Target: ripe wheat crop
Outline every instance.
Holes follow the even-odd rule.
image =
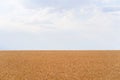
[[[0,54],[0,80],[120,80],[120,51],[1,51]]]

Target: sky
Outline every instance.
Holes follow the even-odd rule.
[[[120,50],[120,0],[0,0],[0,50]]]

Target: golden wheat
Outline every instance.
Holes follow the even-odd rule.
[[[1,51],[0,54],[0,80],[120,80],[120,51]]]

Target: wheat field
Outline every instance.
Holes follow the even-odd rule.
[[[120,80],[120,51],[0,51],[0,80]]]

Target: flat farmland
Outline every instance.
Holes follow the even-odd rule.
[[[120,51],[0,51],[0,80],[120,80]]]

